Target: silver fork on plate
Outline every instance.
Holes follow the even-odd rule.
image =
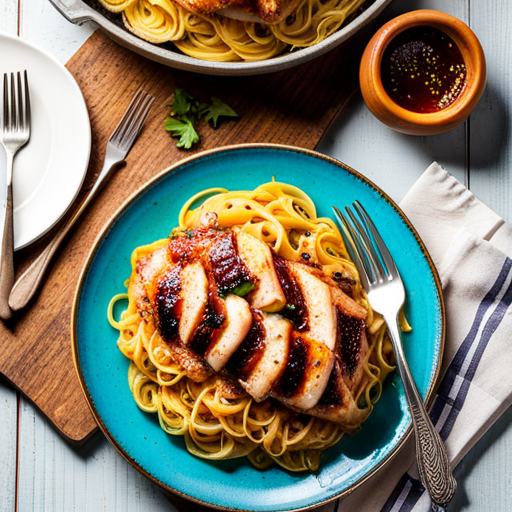
[[[94,185],[78,210],[68,223],[64,225],[45,249],[20,277],[12,289],[9,299],[9,306],[14,311],[19,310],[26,306],[39,289],[52,258],[60,244],[91,201],[106,179],[117,166],[125,160],[141,129],[155,98],[140,89],[134,97],[119,123],[108,141],[105,156],[104,165]]]
[[[12,186],[14,157],[18,150],[27,143],[30,138],[30,123],[31,119],[30,100],[27,73],[25,69],[24,74],[23,87],[20,71],[15,77],[14,73],[10,73],[10,93],[9,89],[9,82],[7,73],[4,74],[3,92],[3,107],[2,128],[0,136],[0,140],[6,152],[6,183],[7,187],[6,191],[5,214],[0,260],[0,318],[7,319],[13,315],[8,303],[9,296],[14,282],[14,244],[13,221],[13,197]]]
[[[410,410],[415,433],[417,464],[421,481],[431,497],[433,511],[442,511],[455,494],[457,485],[452,472],[443,442],[431,421],[416,387],[403,351],[398,324],[398,314],[405,301],[405,290],[401,277],[390,253],[371,219],[360,203],[355,201],[352,209],[346,206],[347,218],[335,207],[332,207],[338,220],[350,255],[358,270],[362,285],[366,292],[371,307],[382,315],[387,325],[394,350],[399,373],[403,383]]]

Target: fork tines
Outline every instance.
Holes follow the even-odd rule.
[[[30,99],[27,74],[26,69],[24,72],[24,87],[22,87],[21,72],[16,73],[17,77],[15,82],[15,73],[10,73],[10,94],[9,87],[8,73],[4,73],[3,96],[3,108],[2,127],[4,132],[9,131],[29,130],[31,113],[30,108]]]
[[[132,100],[125,114],[117,126],[109,140],[109,141],[125,151],[128,152],[133,145],[141,127],[145,120],[155,98],[142,90],[139,90]]]
[[[357,268],[362,279],[367,276],[369,281],[373,283],[380,282],[392,279],[398,275],[398,271],[390,254],[375,225],[362,205],[356,200],[351,207],[346,206],[345,208],[348,218],[345,216],[335,207],[332,208],[341,224],[343,236],[349,253]]]

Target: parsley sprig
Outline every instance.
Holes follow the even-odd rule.
[[[198,122],[202,117],[206,122],[210,122],[215,129],[222,118],[235,118],[239,116],[231,107],[218,98],[211,98],[212,104],[201,103],[182,89],[177,89],[174,94],[173,101],[169,106],[170,110],[169,115],[164,122],[164,128],[169,131],[171,136],[178,138],[177,147],[188,149],[199,142],[200,138],[196,128]]]

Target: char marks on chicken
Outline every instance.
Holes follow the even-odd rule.
[[[257,402],[273,397],[293,410],[331,420],[350,428],[364,421],[366,412],[358,408],[354,397],[366,381],[364,365],[368,356],[368,344],[365,331],[366,311],[342,290],[334,279],[325,275],[318,266],[287,261],[275,255],[268,245],[247,233],[202,226],[196,230],[180,233],[170,239],[166,247],[159,246],[138,260],[130,284],[130,290],[145,321],[154,322],[172,360],[181,366],[188,377],[200,383],[216,373],[219,379],[240,387]]]

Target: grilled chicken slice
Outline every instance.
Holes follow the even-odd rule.
[[[277,389],[273,391],[272,395],[293,409],[312,414],[308,409],[313,408],[323,395],[336,358],[338,360],[344,387],[350,391],[358,389],[362,379],[368,351],[365,329],[366,310],[341,291],[334,280],[325,277],[321,270],[315,267],[295,262],[284,262],[285,271],[283,267],[283,260],[276,259],[276,268],[289,305],[293,305],[292,315],[296,326],[289,364],[294,371],[286,370]],[[298,372],[296,368],[302,368],[302,373]]]
[[[364,366],[368,353],[368,344],[365,327],[367,311],[339,288],[335,280],[324,275],[322,271],[314,267],[303,265],[303,269],[327,284],[331,295],[331,300],[335,307],[336,321],[336,353],[340,362],[343,378],[349,390],[353,390],[358,387],[363,377]]]
[[[335,359],[334,353],[323,343],[317,341],[306,335],[295,332],[293,333],[289,356],[286,363],[286,367],[278,384],[272,391],[272,396],[295,410],[309,413],[309,409],[316,405],[325,391]]]
[[[128,290],[130,296],[135,302],[142,315],[146,314],[150,308],[147,291],[147,286],[151,284],[167,265],[167,246],[163,245],[142,257],[137,261],[129,283]]]
[[[342,371],[340,363],[336,361],[332,370],[327,387],[323,395],[317,404],[306,413],[344,425],[349,432],[355,430],[367,417],[369,413],[369,408],[361,409],[357,406],[352,393],[346,385],[342,375]]]
[[[174,0],[186,10],[193,13],[202,14],[210,14],[215,12],[224,16],[245,21],[262,22],[272,24],[277,23],[286,17],[298,4],[300,0]]]
[[[289,351],[289,346],[292,330],[292,326],[290,322],[281,316],[276,314],[262,314],[260,318],[263,331],[263,336],[258,342],[261,346],[261,354],[254,366],[247,371],[243,372],[239,381],[243,388],[257,401],[261,401],[268,397],[271,390],[280,378],[287,364]],[[249,340],[249,343],[253,342],[256,340]]]
[[[237,19],[242,21],[257,22],[261,23],[262,21],[267,24],[274,24],[278,23],[287,17],[299,4],[300,0],[257,0],[253,2],[246,0],[239,3],[235,3],[218,11],[216,13],[233,19]]]
[[[160,343],[164,356],[168,356],[171,360],[182,368],[188,378],[195,382],[203,382],[210,377],[213,373],[212,369],[206,363],[203,358],[188,347],[184,345],[176,338],[169,340],[165,340],[161,338],[154,341],[156,343]]]
[[[181,272],[181,285],[182,307],[181,315],[179,321],[179,335],[183,343],[187,344],[191,341],[198,326],[203,321],[208,300],[208,280],[204,269],[200,262],[194,261],[184,267]]]
[[[324,282],[330,287],[333,302],[338,309],[348,316],[355,317],[365,320],[367,316],[367,310],[365,309],[343,291],[335,280],[330,277],[325,275],[321,270],[314,267],[304,266],[310,273]]]
[[[220,371],[225,365],[249,332],[253,319],[251,310],[248,304],[243,298],[230,294],[225,298],[225,312],[226,316],[222,332],[214,342],[213,346],[208,348],[206,355],[206,360],[216,373]]]
[[[364,367],[369,354],[369,348],[365,326],[365,320],[352,316],[346,315],[337,309],[338,324],[336,353],[340,364],[344,381],[350,391],[354,391],[358,389],[364,377]]]
[[[169,350],[173,361],[181,366],[189,378],[197,382],[201,382],[207,379],[213,372],[207,363],[194,351],[183,343],[180,337],[180,328],[183,306],[182,288],[183,284],[182,277],[184,267],[180,264],[173,264],[168,262],[159,274],[155,274],[152,281],[146,283],[147,302],[151,304],[152,315],[161,336]],[[194,273],[194,267],[191,268],[189,276]],[[189,307],[190,312],[195,308]]]
[[[255,276],[258,282],[256,289],[248,295],[248,299],[253,308],[268,312],[274,312],[279,311],[284,307],[286,302],[284,294],[279,283],[273,262],[273,258],[269,246],[252,235],[242,232],[237,233],[237,245],[238,253],[252,275]]]
[[[200,14],[207,14],[212,13],[229,6],[234,6],[243,2],[240,0],[173,0],[182,7],[189,12]]]
[[[256,13],[264,22],[274,24],[272,23],[277,23],[282,20],[299,4],[299,0],[256,0]]]
[[[162,274],[175,274],[175,266],[170,264],[167,257],[167,246],[161,246],[139,259],[136,264],[130,280],[129,291],[136,303],[139,310],[147,321],[159,321],[154,309],[157,305],[156,294],[159,280]],[[213,372],[208,365],[195,353],[185,346],[175,337],[165,338],[156,338],[155,343],[160,343],[159,352],[163,359],[162,364],[168,364],[168,359],[182,367],[188,377],[197,382],[201,382],[207,379]]]
[[[322,343],[332,351],[335,347],[336,341],[336,331],[337,327],[336,316],[336,312],[332,302],[330,287],[315,276],[311,274],[307,266],[300,263],[292,262],[286,262],[290,273],[299,285],[307,312],[307,319],[308,327],[307,331],[300,331],[308,335],[311,339]]]

